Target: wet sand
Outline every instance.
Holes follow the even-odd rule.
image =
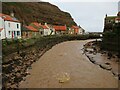
[[[48,51],[36,62],[32,65],[32,69],[31,69],[27,71],[31,73],[31,75],[27,76],[24,81],[21,82],[19,88],[117,88],[118,86],[118,81],[113,75],[110,71],[105,70],[94,64],[90,62],[88,58],[84,55],[82,49],[84,44],[92,40],[86,40],[82,41],[82,40],[80,41],[70,41],[64,42],[54,46],[53,48]],[[59,75],[64,72],[67,73],[68,73],[70,78],[71,79],[63,83],[59,83],[59,80],[57,79],[58,75]]]

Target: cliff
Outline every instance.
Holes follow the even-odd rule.
[[[16,18],[18,18],[22,23],[27,25],[31,23],[31,22],[35,22],[35,21],[39,22],[44,23],[44,22],[53,24],[58,25],[64,25],[66,24],[67,26],[76,25],[76,24],[71,16],[68,12],[61,11],[58,7],[47,2],[3,2],[2,5],[2,10],[4,14],[6,14],[10,15],[11,12],[14,12]]]

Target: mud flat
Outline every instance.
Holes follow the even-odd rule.
[[[56,45],[51,49],[44,54],[38,61],[32,64],[32,69],[30,69],[27,71],[31,74],[25,78],[23,82],[22,80],[18,88],[118,88],[118,80],[110,71],[100,68],[99,66],[92,63],[91,62],[85,54],[84,55],[82,49],[84,44],[91,41],[92,40],[83,40],[79,41],[69,41]]]
[[[84,45],[83,51],[84,53],[88,58],[91,62],[99,66],[103,69],[108,70],[117,78],[119,79],[120,78],[120,74],[119,69],[118,70],[120,63],[119,65],[120,62],[118,57],[117,54],[113,53],[114,52],[100,50],[100,48],[98,44],[96,44],[100,41],[95,42],[97,41],[91,41],[93,42],[89,42]]]

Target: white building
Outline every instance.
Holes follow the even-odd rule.
[[[3,20],[0,16],[0,39],[4,39],[5,38],[5,34],[4,25],[4,18]]]
[[[9,38],[7,39],[16,38],[21,38],[21,23],[15,18],[11,16],[3,14],[0,14],[0,25],[1,23],[0,28],[4,29],[1,31],[1,37],[0,38],[2,39]]]
[[[81,27],[79,27],[78,34],[85,34],[85,30]]]
[[[45,25],[49,30],[48,31],[49,35],[54,35],[55,33],[55,28],[54,30],[53,25],[45,23]]]
[[[45,36],[50,35],[51,31],[50,28],[45,25],[41,25],[43,29],[44,33],[42,34]]]

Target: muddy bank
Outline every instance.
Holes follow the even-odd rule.
[[[51,49],[44,54],[36,63],[32,64],[32,69],[31,69],[27,71],[31,74],[30,75],[26,77],[25,81],[21,81],[19,88],[117,88],[118,86],[118,81],[110,71],[104,70],[96,65],[95,65],[89,61],[87,57],[83,53],[82,49],[84,44],[91,41],[92,40],[86,40],[82,41],[82,40],[80,41],[72,41],[66,42],[56,45]]]
[[[30,66],[39,59],[48,49],[49,48],[38,50],[40,51],[36,51],[34,48],[27,50],[24,50],[24,52],[20,52],[20,54],[14,53],[13,53],[6,58],[4,59],[9,60],[8,62],[4,63],[3,62],[2,69],[3,72],[2,77],[3,89],[4,87],[7,88],[17,88],[19,84],[19,82],[21,82],[27,75],[31,75],[30,74],[28,71],[28,69],[29,69],[33,68]]]
[[[119,58],[117,53],[112,52],[108,51],[104,51],[100,49],[100,45],[101,41],[91,41],[93,42],[89,42],[85,44],[83,49],[82,49],[84,53],[89,59],[91,62],[97,65],[103,69],[110,71],[116,78],[120,79],[120,73],[119,68],[118,70],[120,63],[119,65],[120,61],[119,62],[120,59],[120,58]]]
[[[49,42],[50,42],[49,40],[45,42],[45,39],[44,42],[41,42],[38,43],[33,46],[27,46],[26,49],[23,49],[19,50],[19,53],[17,52],[12,53],[5,56],[4,56],[2,64],[2,87],[5,88],[18,88],[20,82],[25,80],[25,78],[28,74],[29,75],[31,74],[27,71],[30,69],[32,69],[31,65],[38,60],[39,60],[40,57],[53,46],[58,43],[58,42],[56,42],[53,40],[52,39],[50,44]],[[42,45],[40,44],[42,43]],[[60,40],[59,42],[60,43]]]

